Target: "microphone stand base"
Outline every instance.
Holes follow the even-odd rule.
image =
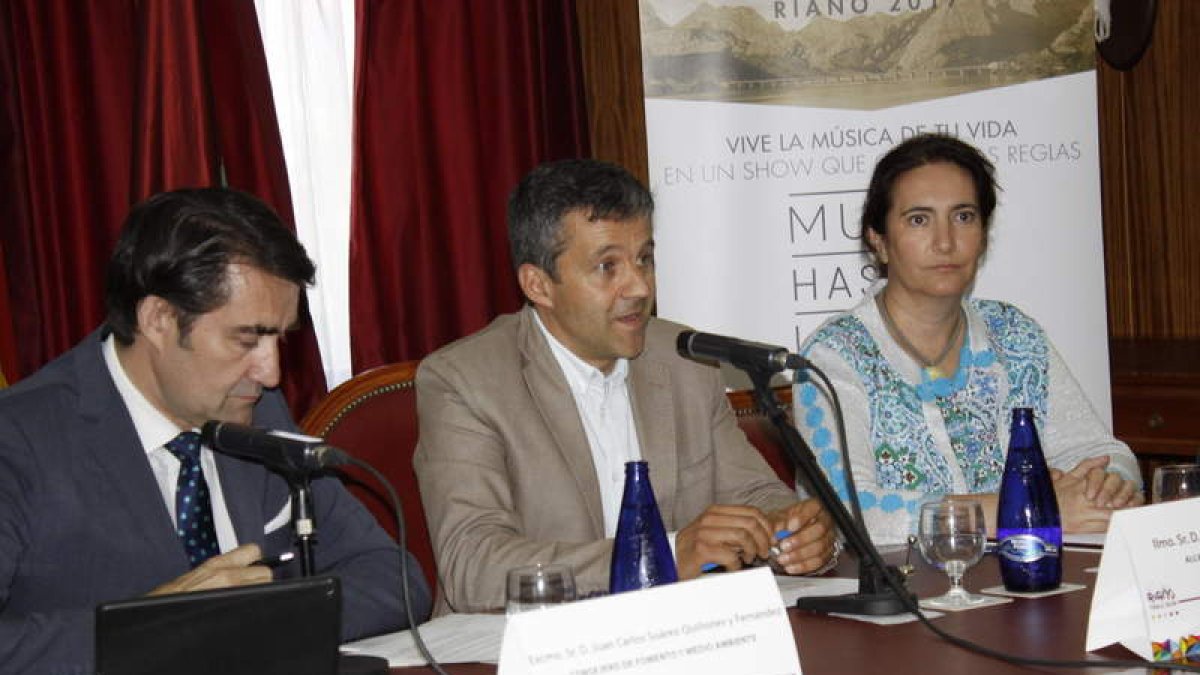
[[[908,612],[917,602],[916,596],[904,587],[906,577],[894,566],[888,566],[882,571],[867,560],[859,560],[859,592],[835,596],[800,597],[795,605],[799,609],[824,613],[837,613],[873,616],[889,616]],[[885,581],[884,575],[890,576],[904,592],[905,597],[893,591],[891,586]]]
[[[834,613],[876,616],[887,616],[905,613],[909,611],[904,600],[893,593],[853,593],[836,596],[816,596],[799,598],[796,603],[797,609],[822,613]],[[910,594],[911,603],[915,604],[917,600],[915,595]]]

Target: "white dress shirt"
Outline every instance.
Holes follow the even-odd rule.
[[[110,374],[129,413],[161,492],[173,530],[176,522],[176,488],[180,462],[164,445],[182,432],[179,428],[148,401],[127,376],[117,356],[114,337],[110,334],[103,342],[103,355]],[[218,471],[212,449],[202,445],[200,457],[201,467],[208,486],[217,538],[222,554],[237,547],[238,543],[222,492]]]
[[[627,359],[617,359],[611,373],[606,375],[598,369],[582,360],[561,343],[548,331],[538,315],[534,312],[537,324],[550,345],[551,351],[564,374],[577,406],[591,450],[600,491],[606,536],[610,538],[615,535],[625,481],[625,462],[641,460],[640,446],[633,417],[627,383],[629,364]]]

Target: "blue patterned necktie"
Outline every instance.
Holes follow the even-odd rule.
[[[181,540],[192,567],[194,568],[209,558],[220,554],[219,545],[215,532],[209,490],[200,465],[200,436],[195,432],[187,431],[181,433],[165,445],[166,449],[179,459],[180,465],[176,495],[176,517],[177,533]]]

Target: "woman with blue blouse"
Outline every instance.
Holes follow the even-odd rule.
[[[921,503],[959,494],[981,502],[992,530],[1013,407],[1033,407],[1046,457],[1054,477],[1065,532],[1104,532],[1113,509],[1143,503],[1140,474],[1133,453],[1107,430],[1040,326],[1012,304],[968,297],[984,252],[997,194],[993,166],[977,149],[950,136],[931,134],[914,137],[894,147],[875,166],[862,213],[863,233],[882,273],[859,306],[824,323],[807,341],[802,352],[829,376],[843,405],[854,480],[868,529],[877,544],[902,542],[914,531]],[[796,422],[842,499],[848,498],[845,470],[828,396],[817,379],[800,378],[794,392]]]

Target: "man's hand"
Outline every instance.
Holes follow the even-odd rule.
[[[830,562],[834,555],[835,530],[830,516],[814,498],[798,502],[787,508],[770,514],[771,532],[790,531],[792,535],[776,543],[782,552],[776,560],[788,574],[804,574],[818,570]]]
[[[149,596],[239,586],[270,582],[274,578],[269,567],[252,564],[261,559],[262,554],[258,544],[245,544],[221,555],[211,558],[189,572],[152,590]]]
[[[708,563],[720,565],[729,570],[736,570],[758,559],[767,559],[772,540],[771,524],[761,510],[752,506],[712,505],[695,520],[677,533],[675,550],[678,575],[682,579],[691,579],[701,575],[701,567]]]

